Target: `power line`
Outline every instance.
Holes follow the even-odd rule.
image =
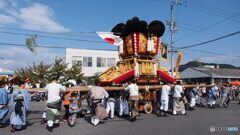
[[[26,45],[22,44],[8,43],[0,43],[0,46],[15,46],[24,47],[28,47]],[[42,48],[48,48],[61,49],[65,49],[70,47],[53,46],[47,46],[39,45],[35,47]],[[102,50],[113,51],[117,51],[113,49],[92,49],[95,50]],[[78,49],[84,49],[82,48],[75,48]]]
[[[182,28],[183,29],[194,31],[196,30],[191,28],[181,26],[180,29]],[[204,31],[203,33],[213,34],[214,35],[218,35],[219,37],[219,34],[212,33],[210,32]]]
[[[218,38],[211,40],[196,44],[183,47],[179,47],[179,49],[183,49],[193,47],[198,46],[212,42],[225,38],[238,34],[240,34],[240,31],[239,31],[232,33]]]
[[[0,45],[5,46],[14,46],[27,47],[26,45],[21,44],[7,43],[0,43]],[[51,48],[62,49],[66,49],[66,47],[62,47],[50,46],[40,46],[42,45],[36,47],[43,48]]]
[[[212,14],[216,16],[222,17],[223,18],[227,18],[225,17],[230,15],[228,13],[228,15],[225,13],[221,13],[217,11],[215,11],[211,9],[209,9],[201,5],[198,5],[194,3],[189,2],[189,4],[187,1],[187,4],[184,4],[185,6],[193,9],[208,13]],[[240,20],[239,20],[235,18],[231,18],[230,20],[234,20],[235,21],[240,22]],[[190,4],[194,6],[187,5]],[[195,4],[196,7],[194,7]]]
[[[218,33],[214,32],[215,33],[211,32],[204,31],[201,33],[207,33],[212,35],[221,36],[219,33],[218,31]],[[190,28],[181,26],[180,28],[188,30],[195,31],[195,29]],[[240,38],[235,37],[231,37],[231,38],[238,39]],[[221,33],[223,33],[222,31]]]
[[[192,49],[184,48],[184,50],[188,50],[197,52],[201,52],[211,54],[222,55],[226,55],[234,57],[240,57],[239,55],[235,55],[227,54],[212,52],[201,50]],[[0,43],[1,46],[14,46],[25,47],[27,46],[22,44],[8,43]],[[41,48],[50,48],[61,49],[65,49],[68,47],[53,46],[44,46],[40,45],[36,47]],[[115,51],[117,50],[109,49],[93,49],[96,50],[104,50],[111,51]],[[83,49],[81,48],[75,48],[78,49]],[[179,47],[178,49],[180,49]]]
[[[180,24],[194,28],[199,28],[200,26],[193,25],[188,23],[181,22]],[[222,31],[214,29],[208,29],[204,31],[212,31],[217,32],[220,33],[218,32],[224,33],[224,31]]]
[[[75,41],[88,42],[102,43],[106,43],[107,42],[92,40],[87,40],[72,38],[65,38],[53,36],[39,35],[37,35],[37,37],[50,38],[54,39],[69,40]],[[0,31],[0,33],[12,34],[17,35],[28,36],[32,36],[32,34],[19,33],[13,32]]]
[[[95,32],[70,32],[66,33],[68,32],[60,33],[54,33],[48,32],[38,31],[32,30],[20,29],[14,28],[4,27],[0,27],[0,29],[14,30],[19,31],[33,32],[38,33],[52,34],[61,35],[67,36],[80,37],[94,38],[98,38],[97,37],[83,36],[69,34],[72,33],[78,34],[85,33],[97,33]]]
[[[185,50],[193,51],[197,52],[201,52],[211,54],[221,55],[225,55],[235,57],[240,57],[240,55],[224,54],[223,53],[211,52],[202,50],[190,49],[185,48]]]
[[[190,2],[190,3],[194,2],[198,4],[198,5],[203,7],[204,8],[208,9],[209,10],[213,10],[211,11],[218,12],[220,14],[228,14],[229,15],[234,13],[227,10],[222,9],[208,5],[204,3],[199,2],[199,1],[192,0],[188,2]],[[231,9],[233,9],[232,7]]]
[[[184,39],[186,39],[204,30],[214,26],[227,20],[234,17],[235,16],[239,14],[240,14],[240,12],[237,13],[229,17],[219,21],[215,23],[203,28],[199,30],[194,33],[193,33],[189,36],[187,36],[183,38],[176,41],[174,42],[178,42]]]

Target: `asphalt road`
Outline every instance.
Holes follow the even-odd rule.
[[[1,128],[0,131],[0,135],[7,135],[12,134],[23,135],[92,135],[96,134],[103,135],[125,135],[129,134],[134,135],[194,135],[232,135],[240,135],[240,105],[238,105],[236,101],[230,103],[229,108],[219,108],[215,109],[203,108],[197,107],[195,111],[187,111],[188,114],[185,116],[181,115],[175,116],[171,116],[167,118],[163,117],[158,117],[154,114],[150,114],[148,115],[143,113],[138,117],[136,122],[133,123],[127,120],[120,118],[116,117],[113,119],[106,120],[102,122],[97,126],[94,126],[89,123],[90,119],[89,114],[82,118],[77,119],[77,124],[72,128],[67,125],[67,123],[61,123],[60,127],[56,129],[51,133],[46,130],[46,124],[42,125],[39,122],[45,106],[45,102],[33,102],[31,105],[31,109],[32,111],[27,118],[28,128],[21,131],[17,131],[11,134],[8,128],[9,127]],[[214,126],[216,130],[222,130],[218,127],[238,127],[238,132],[232,131],[218,131],[210,132],[210,126]],[[63,115],[64,111],[60,114]]]

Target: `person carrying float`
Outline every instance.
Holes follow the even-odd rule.
[[[135,82],[134,78],[132,81],[131,79],[130,85],[128,85],[125,89],[126,92],[127,90],[130,94],[129,101],[129,107],[131,114],[130,122],[131,121],[133,122],[136,121],[136,116],[138,116],[138,107],[139,95],[139,91],[138,87],[135,83]]]
[[[22,129],[26,124],[26,112],[28,108],[29,110],[30,100],[30,94],[24,88],[24,83],[23,81],[19,81],[19,88],[14,90],[11,97],[12,107],[12,113],[10,117],[10,124],[9,128],[11,132],[13,132],[17,129],[18,130]]]
[[[48,92],[47,106],[46,110],[47,128],[49,132],[52,132],[53,130],[53,126],[58,127],[59,127],[59,116],[61,108],[62,102],[60,95],[61,92],[66,92],[65,88],[60,84],[57,83],[57,78],[53,78],[51,81],[51,83],[46,86],[45,91],[47,94]]]
[[[78,92],[75,92],[71,91],[70,95],[68,97],[69,102],[70,102],[69,106],[68,121],[69,126],[71,127],[75,126],[77,117],[77,113],[80,111],[81,103],[80,90],[79,88]]]
[[[104,99],[109,97],[109,95],[107,91],[102,87],[98,86],[93,86],[90,91],[91,93],[90,100],[91,98],[91,107],[92,113],[91,122],[94,126],[98,125],[98,124],[101,118],[102,119],[107,118],[108,116],[106,109],[106,105],[104,104],[106,104]]]
[[[9,111],[8,103],[9,101],[9,97],[7,92],[5,88],[4,88],[6,84],[6,82],[4,81],[0,81],[0,128],[2,128],[6,123],[6,117]]]

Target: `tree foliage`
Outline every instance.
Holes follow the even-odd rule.
[[[74,80],[78,81],[82,80],[83,76],[81,63],[80,65],[79,63],[74,65],[73,66],[65,71],[65,75],[64,75],[66,80]]]
[[[63,74],[67,71],[66,70],[68,64],[64,63],[64,59],[62,58],[56,58],[54,62],[52,67],[49,72],[49,81],[54,78],[60,79],[63,79],[60,77],[62,77],[66,74]],[[61,80],[59,81],[62,82]]]
[[[82,65],[80,64],[73,65],[71,68],[67,69],[68,64],[64,63],[64,59],[62,58],[56,58],[54,62],[51,64],[49,64],[42,62],[37,65],[33,63],[33,65],[32,66],[28,65],[28,67],[22,68],[17,69],[16,72],[22,79],[23,80],[30,78],[31,81],[34,87],[36,84],[40,84],[40,87],[45,87],[47,83],[49,83],[50,82],[52,78],[58,78],[60,83],[66,86],[73,85],[67,81],[72,80],[82,80],[83,75],[82,70]]]
[[[97,84],[99,80],[98,81],[99,76],[101,73],[102,72],[98,72],[96,73],[92,76],[88,78],[88,81],[90,85],[97,85]]]
[[[36,52],[35,46],[36,48],[38,46],[37,41],[37,35],[31,35],[31,37],[26,39],[26,44],[28,49],[32,52]]]

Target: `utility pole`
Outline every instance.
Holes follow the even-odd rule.
[[[175,51],[174,50],[174,34],[178,29],[176,26],[175,22],[172,20],[174,20],[173,9],[175,5],[180,5],[181,3],[181,2],[177,0],[174,2],[172,2],[171,7],[171,21],[166,24],[169,25],[170,25],[171,39],[171,74],[174,78],[174,68],[173,64],[174,66],[173,56]]]

